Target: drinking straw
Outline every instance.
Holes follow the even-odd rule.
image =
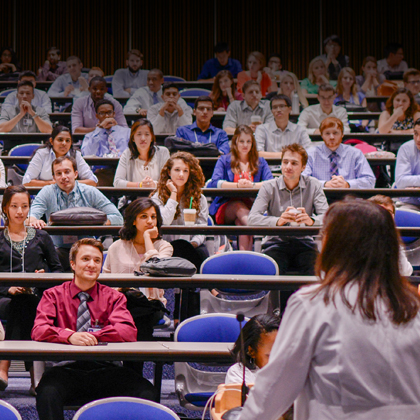
[[[192,198],[191,196],[189,209],[192,209],[193,200],[193,196]]]

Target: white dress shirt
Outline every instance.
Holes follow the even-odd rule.
[[[316,104],[308,107],[303,110],[299,117],[298,124],[307,130],[308,134],[313,134],[316,129],[319,129],[321,123],[325,118],[330,117],[335,117],[339,119],[343,122],[344,126],[344,133],[350,133],[350,131],[347,112],[344,107],[332,105],[332,111],[330,114],[326,114],[322,109],[320,104]]]
[[[146,109],[148,110],[151,106],[155,105],[153,97],[155,92],[151,92],[148,86],[146,86],[136,90],[132,96],[127,102],[123,110],[124,114],[136,114],[138,109]],[[156,92],[157,103],[163,103],[162,94],[162,89]]]
[[[183,115],[180,118],[176,109],[172,114],[165,110],[163,117],[159,114],[160,110],[165,103],[159,103],[149,108],[147,118],[152,123],[154,130],[154,134],[170,134],[175,135],[177,128],[186,125],[192,124],[192,108],[186,104],[186,103],[181,97],[178,101],[178,105],[180,105],[183,111]]]
[[[267,365],[258,372],[255,383],[238,420],[277,420],[295,400],[294,420],[389,420],[393,419],[416,420],[420,418],[420,371],[417,367],[420,359],[420,313],[409,323],[397,326],[391,322],[382,301],[377,306],[378,321],[374,322],[363,318],[357,308],[353,313],[343,302],[338,292],[333,303],[325,304],[323,293],[313,295],[318,286],[310,286],[295,293],[289,300]],[[351,305],[357,300],[358,289],[355,285],[344,291]]]
[[[284,146],[297,143],[307,149],[311,147],[311,141],[308,134],[304,128],[289,121],[284,131],[277,126],[275,120],[268,122],[268,123],[257,126],[255,133],[256,142],[258,151],[276,152],[280,152]]]

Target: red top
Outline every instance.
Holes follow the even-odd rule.
[[[265,97],[268,89],[272,84],[272,81],[270,77],[267,73],[263,72],[262,74],[262,78],[260,83],[262,96]],[[243,71],[238,74],[237,79],[237,90],[239,93],[243,93],[242,90],[243,85],[252,78],[245,72],[247,71]]]
[[[37,309],[37,313],[31,335],[33,340],[69,344],[69,338],[77,328],[77,313],[80,302],[78,294],[81,290],[76,286],[73,280],[45,291]],[[92,297],[87,303],[91,315],[92,325],[98,320],[98,324],[104,327],[99,331],[90,333],[99,341],[110,342],[134,342],[137,338],[137,330],[131,315],[127,309],[125,296],[119,292],[97,282],[94,287],[86,291]],[[68,328],[73,331],[65,330]]]

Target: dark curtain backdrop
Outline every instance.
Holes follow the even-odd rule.
[[[300,79],[305,77],[310,59],[319,54],[320,29],[323,37],[333,33],[339,34],[343,41],[343,52],[350,56],[351,65],[359,75],[362,58],[370,54],[382,59],[384,45],[389,41],[403,42],[406,60],[410,66],[420,68],[420,57],[417,53],[417,45],[420,38],[420,26],[418,22],[420,3],[404,1],[387,8],[385,2],[355,0],[348,2],[327,0],[307,2],[300,1],[269,1],[243,0],[238,8],[238,2],[222,0],[201,1],[193,0],[172,1],[168,0],[153,1],[131,0],[131,15],[129,0],[49,0],[29,2],[22,0],[1,1],[2,23],[0,27],[0,38],[3,45],[13,43],[13,4],[16,3],[16,49],[24,69],[36,70],[44,61],[47,47],[54,45],[62,49],[62,58],[72,55],[79,55],[86,67],[99,66],[108,74],[125,65],[125,55],[129,45],[129,20],[132,25],[132,47],[140,49],[145,55],[144,68],[160,67],[165,74],[179,75],[189,80],[195,80],[203,63],[207,58],[212,57],[216,26],[217,39],[226,41],[231,45],[232,55],[245,66],[247,54],[256,49],[267,55],[276,51],[282,55],[284,68],[295,72]],[[322,15],[322,30],[320,26],[320,15]]]

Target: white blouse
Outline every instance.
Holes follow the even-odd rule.
[[[314,297],[309,292],[315,291],[318,286],[310,286],[300,290],[289,299],[268,363],[256,376],[255,384],[238,420],[253,420],[257,419],[276,420],[295,400],[294,420],[389,420],[393,419],[416,420],[420,418],[420,370],[418,366],[420,358],[420,313],[408,324],[397,326],[390,321],[383,306],[378,305],[379,320],[374,322],[363,319],[358,310],[354,313],[343,303],[338,293],[334,303],[324,304],[322,293]],[[358,289],[354,286],[346,291],[350,303],[356,301]]]
[[[144,254],[139,254],[135,248],[132,241],[120,240],[113,243],[109,248],[103,269],[103,273],[134,273],[134,271],[139,271],[142,263],[154,257],[163,258],[168,258],[172,256],[173,252],[173,248],[171,244],[163,240],[158,240],[154,242],[154,249],[149,251]],[[166,300],[164,297],[164,290],[155,288],[139,288],[149,300],[156,299],[160,300],[166,306]]]

